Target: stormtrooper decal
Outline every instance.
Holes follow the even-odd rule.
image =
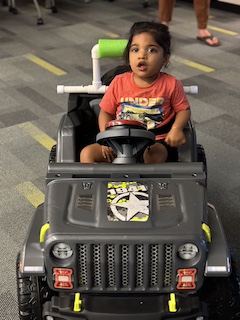
[[[149,202],[148,189],[147,185],[141,183],[135,182],[108,182],[108,194],[107,198],[108,204],[108,221],[131,221],[144,222],[148,220],[149,214]]]

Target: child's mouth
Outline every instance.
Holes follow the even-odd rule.
[[[147,69],[147,65],[144,63],[139,63],[138,65],[138,69],[141,71],[145,71]]]

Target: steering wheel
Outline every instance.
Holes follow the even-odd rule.
[[[106,124],[106,131],[98,133],[96,139],[97,143],[111,147],[116,155],[116,157],[113,162],[114,163],[122,164],[133,163],[137,163],[137,158],[143,153],[147,146],[149,146],[155,143],[155,137],[154,133],[148,131],[147,126],[143,123],[138,121],[132,120],[113,120]]]

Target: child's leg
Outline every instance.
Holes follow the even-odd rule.
[[[94,143],[83,148],[80,154],[80,162],[83,163],[88,163],[103,162],[107,162],[107,159],[104,158],[102,152],[102,146],[96,143]]]
[[[167,149],[163,144],[159,143],[155,143],[155,144],[145,150],[144,153],[143,157],[144,159],[144,163],[148,164],[149,163],[155,164],[156,163],[162,163],[166,161],[168,156],[168,153]]]

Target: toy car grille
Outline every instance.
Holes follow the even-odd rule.
[[[117,292],[115,290],[140,292],[143,291],[159,291],[166,287],[171,286],[172,282],[172,268],[173,244],[164,245],[156,244],[123,244],[119,245],[115,244],[78,244],[79,254],[79,289],[84,291],[87,290],[100,291],[104,290]]]

